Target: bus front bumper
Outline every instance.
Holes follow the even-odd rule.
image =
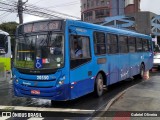
[[[24,86],[20,84],[18,84],[15,82],[13,83],[14,87],[14,92],[15,96],[21,97],[25,97],[40,98],[52,100],[59,101],[65,101],[70,99],[70,95],[69,92],[70,94],[69,90],[70,91],[69,87],[70,89],[70,85],[69,84],[65,84],[58,87],[46,88],[40,88],[32,87]]]

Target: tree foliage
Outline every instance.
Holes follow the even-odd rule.
[[[0,29],[5,31],[9,33],[11,35],[15,35],[16,28],[18,24],[19,23],[13,22],[6,22],[8,23],[4,23],[0,24]]]
[[[0,30],[2,30],[9,33],[11,36],[11,42],[12,50],[15,51],[13,49],[15,45],[15,37],[16,29],[18,25],[18,23],[14,22],[8,22],[0,24]]]

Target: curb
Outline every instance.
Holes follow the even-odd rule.
[[[111,99],[105,108],[104,111],[108,111],[112,104],[113,105],[124,93],[125,95],[126,91],[131,87],[128,88],[125,90],[116,95],[115,97]]]
[[[98,120],[99,118],[99,117],[103,116],[104,113],[109,110],[109,109],[121,96],[125,94],[128,90],[137,85],[136,83],[135,85],[134,85],[130,87],[129,87],[116,95],[115,97],[111,99],[107,105],[102,111],[99,115],[98,113],[98,116],[93,118],[94,120]],[[139,82],[141,83],[147,81],[145,80],[141,81],[143,82]]]
[[[126,92],[133,87],[137,85],[136,83],[135,85],[134,85],[130,87],[129,87],[115,96],[115,97],[110,100],[110,102],[109,102],[104,110],[106,110],[106,111],[110,108],[112,104],[118,100],[124,93],[125,95],[125,91]],[[140,83],[148,81],[149,80],[151,79],[143,79]],[[138,83],[138,84],[139,84],[139,83]]]

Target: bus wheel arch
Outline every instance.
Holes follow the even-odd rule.
[[[106,85],[106,77],[104,72],[102,71],[98,72],[98,74],[96,76],[94,87],[94,92],[96,96],[96,97],[100,97],[103,93],[103,85]]]

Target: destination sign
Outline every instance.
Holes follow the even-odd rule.
[[[61,30],[62,28],[62,21],[44,21],[40,22],[35,22],[27,24],[22,25],[20,29],[25,33],[37,32],[42,31],[48,31]]]

